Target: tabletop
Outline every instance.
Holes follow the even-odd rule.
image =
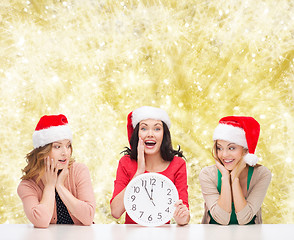
[[[242,226],[234,225],[226,226],[202,224],[191,224],[181,227],[173,224],[156,227],[143,227],[138,225],[116,224],[94,224],[91,226],[65,225],[59,225],[53,224],[45,229],[35,228],[30,224],[0,224],[0,239],[7,240],[66,240],[68,239],[73,240],[77,239],[82,240],[90,240],[94,239],[105,240],[151,240],[155,239],[166,240],[206,240],[210,239],[225,240],[259,240],[294,239],[294,224],[266,224]]]

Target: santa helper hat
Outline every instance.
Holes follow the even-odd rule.
[[[37,125],[33,134],[33,141],[34,149],[45,146],[46,145],[53,142],[60,140],[69,139],[72,143],[72,134],[70,129],[68,125],[68,121],[66,117],[62,114],[58,114],[60,115],[46,115],[42,116]]]
[[[170,129],[171,123],[171,122],[167,113],[162,109],[149,106],[143,106],[129,113],[127,119],[128,123],[127,124],[128,137],[129,143],[134,130],[134,129],[139,122],[143,120],[150,119],[160,120],[163,121]]]
[[[223,140],[227,141],[232,142],[245,148],[248,149],[248,153],[244,157],[245,162],[249,165],[252,166],[256,165],[258,158],[254,153],[256,148],[259,136],[260,130],[260,126],[258,122],[254,118],[245,116],[228,116],[220,119],[219,124],[214,131],[213,140]]]

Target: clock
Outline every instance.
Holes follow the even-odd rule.
[[[172,217],[175,210],[175,202],[179,199],[178,192],[174,184],[170,179],[163,175],[158,173],[145,173],[137,176],[130,181],[126,188],[124,196],[124,204],[126,211],[132,220],[141,225],[146,226],[159,226],[164,224],[168,222]]]

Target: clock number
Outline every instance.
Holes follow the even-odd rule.
[[[165,211],[166,212],[171,212],[169,210],[169,206]]]
[[[163,188],[164,184],[163,180],[161,183],[161,188]]]
[[[142,180],[142,187],[146,187],[147,183],[147,180]]]
[[[154,179],[150,179],[150,185],[153,185],[154,186],[156,182],[156,179],[152,178]]]
[[[168,198],[168,203],[169,205],[172,204],[172,198]]]
[[[167,191],[168,193],[166,194],[170,196],[171,194],[171,189],[167,189]]]
[[[131,196],[132,202],[135,201],[136,198],[135,195],[133,195]]]
[[[140,215],[141,214],[139,218],[141,218],[143,216],[144,212],[142,211],[140,211]]]
[[[151,215],[148,217],[148,221],[152,221],[153,219]]]
[[[162,214],[160,213],[158,213],[158,215],[157,219],[162,219]]]
[[[136,211],[136,205],[134,203],[132,206],[132,210],[135,211]]]
[[[140,188],[135,186],[134,189],[134,193],[139,193],[140,192]]]

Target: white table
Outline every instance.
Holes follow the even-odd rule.
[[[235,225],[229,226],[207,225],[197,224],[192,224],[182,227],[175,225],[167,225],[159,227],[143,227],[138,225],[110,224],[95,224],[91,226],[63,225],[51,225],[46,229],[38,229],[29,224],[0,224],[0,239],[11,240],[90,240],[94,239],[105,240],[151,240],[155,239],[166,240],[247,240],[274,240],[294,239],[294,224],[279,224],[271,225],[267,224],[246,226],[239,226]]]

